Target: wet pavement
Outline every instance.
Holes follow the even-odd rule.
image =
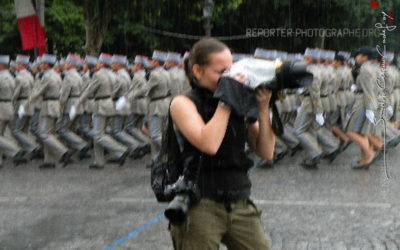
[[[150,172],[145,166],[150,158],[148,156],[142,159],[128,162],[122,167],[115,165],[109,165],[103,170],[88,170],[89,160],[77,162],[64,168],[46,170],[38,169],[40,161],[36,160],[16,167],[8,163],[0,172],[0,249],[172,249],[165,218],[160,217],[166,205],[157,203],[150,188]],[[252,198],[262,211],[262,220],[266,231],[272,242],[272,249],[400,249],[400,243],[400,153],[400,146],[388,152],[386,160],[390,178],[387,180],[382,160],[368,170],[353,170],[349,167],[357,162],[359,153],[356,146],[352,145],[331,164],[324,161],[318,170],[306,170],[298,166],[305,152],[298,153],[295,157],[286,157],[272,169],[253,169],[250,173],[253,185],[252,190]]]

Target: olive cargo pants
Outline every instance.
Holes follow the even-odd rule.
[[[182,225],[178,226],[170,225],[170,232],[175,250],[218,250],[220,242],[226,245],[229,250],[271,250],[270,245],[261,223],[260,217],[261,213],[256,207],[252,201],[248,200],[239,201],[230,205],[231,209],[229,213],[223,203],[219,203],[208,199],[201,199],[199,203],[189,209],[186,221]]]

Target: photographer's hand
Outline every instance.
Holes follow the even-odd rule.
[[[263,87],[260,87],[256,89],[256,97],[258,104],[258,108],[261,109],[269,109],[269,103],[272,95],[272,91],[267,89]]]
[[[275,139],[275,135],[274,135],[269,117],[269,103],[272,95],[272,91],[262,87],[261,87],[256,90],[256,97],[258,104],[258,122],[253,123],[249,127],[248,134],[249,142],[252,147],[257,155],[262,158],[268,160],[272,160],[274,151]]]

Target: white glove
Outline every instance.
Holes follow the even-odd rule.
[[[304,88],[302,87],[300,88],[298,88],[296,92],[298,93],[296,94],[302,94],[304,92]]]
[[[119,111],[121,110],[126,106],[127,102],[125,97],[123,96],[121,96],[116,102],[116,110]]]
[[[76,107],[75,105],[72,105],[69,112],[69,116],[70,120],[73,120],[74,119],[76,115],[76,110],[77,112]]]
[[[375,122],[375,116],[373,111],[371,110],[366,110],[366,116],[369,121],[374,124]]]
[[[353,83],[350,87],[351,92],[354,92],[357,88],[358,87],[354,84]]]
[[[393,116],[394,111],[391,105],[389,105],[389,107],[388,105],[386,109],[389,117],[389,118]]]
[[[321,126],[324,124],[325,120],[322,113],[318,113],[317,115],[316,113],[316,122]]]
[[[20,105],[18,109],[18,117],[21,119],[25,114],[25,110],[24,105]]]

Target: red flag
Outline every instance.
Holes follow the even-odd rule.
[[[39,55],[43,54],[45,49],[45,45],[44,24],[41,25],[41,23],[31,1],[32,0],[15,0],[15,5],[18,22],[19,29],[22,43],[22,49],[27,50],[37,48],[39,48]],[[39,3],[39,8],[45,6]]]

